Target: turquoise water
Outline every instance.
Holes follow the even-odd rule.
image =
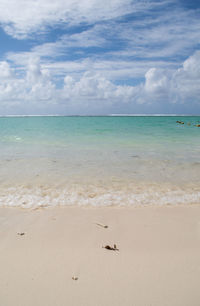
[[[200,123],[200,117],[179,116],[159,117],[140,116],[135,117],[0,117],[0,205],[31,207],[40,206],[63,205],[130,205],[183,204],[200,202],[200,127],[195,126]],[[177,120],[185,122],[178,125]]]

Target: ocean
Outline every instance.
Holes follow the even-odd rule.
[[[200,117],[196,116],[117,116],[99,117],[30,116],[26,117],[0,117],[0,206],[31,208],[55,206],[128,206],[165,205],[187,205],[200,203],[200,127],[195,126],[200,123]],[[183,120],[184,124],[176,123]]]

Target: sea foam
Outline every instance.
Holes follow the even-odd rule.
[[[113,190],[98,188],[93,187],[91,188],[80,188],[75,190],[74,188],[63,189],[43,188],[27,188],[23,187],[19,188],[10,188],[0,191],[0,207],[4,207],[8,206],[10,207],[33,208],[45,207],[64,206],[88,206],[93,207],[116,206],[122,206],[120,207],[128,206],[133,207],[157,205],[155,206],[172,205],[182,205],[199,204],[200,194],[200,190],[189,190],[162,188],[159,186],[155,186],[152,188],[143,185],[142,188],[130,192],[130,190]]]

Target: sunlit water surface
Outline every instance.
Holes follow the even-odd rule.
[[[143,116],[139,117],[11,117],[0,118],[0,206],[18,206],[32,208],[43,206],[68,205],[90,205],[97,206],[120,205],[142,205],[189,204],[200,203],[200,127],[195,126],[200,123],[200,117],[152,117]],[[185,122],[178,125],[177,120]]]

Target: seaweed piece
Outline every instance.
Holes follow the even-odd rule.
[[[116,245],[115,243],[113,247],[109,246],[111,245],[106,245],[102,247],[106,249],[108,250],[117,251],[119,251],[119,250]]]
[[[26,234],[23,232],[18,232],[17,235],[18,235],[22,236]]]
[[[108,228],[108,225],[106,225],[99,223],[95,223],[95,224],[104,228]]]

